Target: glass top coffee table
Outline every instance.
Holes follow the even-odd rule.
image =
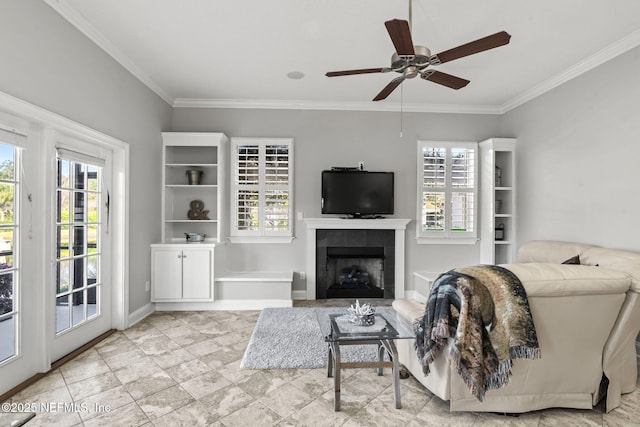
[[[346,309],[341,312],[329,312],[325,310],[318,310],[317,316],[325,341],[328,345],[328,377],[334,377],[334,411],[340,411],[340,395],[341,369],[368,368],[374,368],[379,375],[383,375],[383,367],[391,368],[395,393],[395,407],[401,409],[398,355],[395,340],[400,339],[415,339],[415,334],[411,326],[390,307],[377,308],[374,325],[362,326],[351,323],[346,315]],[[349,345],[377,345],[377,360],[342,362],[340,348]],[[385,360],[384,354],[388,354],[388,360]]]

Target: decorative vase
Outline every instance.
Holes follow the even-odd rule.
[[[199,170],[187,170],[186,173],[188,180],[188,184],[191,185],[199,185],[203,172]]]

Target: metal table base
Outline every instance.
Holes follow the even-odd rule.
[[[394,340],[390,339],[383,339],[377,340],[336,341],[328,342],[328,377],[334,377],[334,411],[340,411],[340,397],[341,369],[350,369],[373,368],[382,377],[384,367],[391,368],[395,394],[395,406],[398,410],[402,407],[401,402],[399,376],[399,370],[398,355]],[[356,362],[341,362],[340,347],[345,345],[377,345],[378,361]],[[385,352],[389,357],[390,361],[384,361]]]

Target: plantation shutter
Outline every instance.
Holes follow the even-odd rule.
[[[234,170],[232,212],[233,223],[231,233],[232,241],[243,242],[239,237],[255,237],[292,236],[291,218],[292,214],[292,139],[251,138],[233,138]]]
[[[421,141],[418,145],[418,211],[417,232],[420,243],[441,242],[443,240],[451,242],[457,239],[470,239],[474,241],[477,236],[477,210],[476,206],[477,196],[477,143],[457,143],[426,141]]]
[[[265,231],[285,231],[289,229],[289,218],[288,214],[289,198],[289,149],[287,145],[267,145],[265,148],[265,213]]]
[[[260,166],[259,149],[259,145],[241,145],[237,147],[236,155],[237,161],[235,170],[236,188],[236,210],[237,214],[235,215],[236,229],[242,231],[260,231],[260,215],[259,192],[260,185],[259,174]]]

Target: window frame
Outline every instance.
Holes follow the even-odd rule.
[[[260,138],[238,137],[231,139],[231,157],[230,226],[229,240],[233,243],[290,243],[293,239],[293,213],[294,199],[293,186],[294,176],[293,171],[294,149],[293,138]],[[266,192],[271,191],[286,191],[288,195],[287,200],[288,204],[287,215],[288,226],[286,230],[265,230]],[[283,184],[277,184],[271,185],[266,182],[266,147],[274,145],[287,146],[287,182]],[[239,201],[238,194],[244,190],[256,191],[258,195],[258,206],[259,226],[258,230],[240,230],[238,223],[238,205]],[[253,184],[239,184],[237,177],[237,173],[239,165],[239,151],[240,146],[258,146],[258,182]]]
[[[477,142],[463,142],[419,140],[417,146],[417,176],[416,239],[418,244],[476,244],[478,240],[479,208],[479,146]],[[430,187],[424,186],[424,161],[423,152],[425,148],[445,149],[445,167],[444,188],[433,192],[441,192],[445,198],[444,204],[450,208],[445,213],[445,227],[443,231],[423,231],[423,191]],[[453,149],[470,149],[474,150],[473,167],[473,187],[453,188],[451,171],[452,159],[451,153]],[[452,222],[452,211],[451,206],[453,194],[462,190],[464,192],[472,192],[474,201],[473,206],[472,231],[453,231],[451,226]]]

